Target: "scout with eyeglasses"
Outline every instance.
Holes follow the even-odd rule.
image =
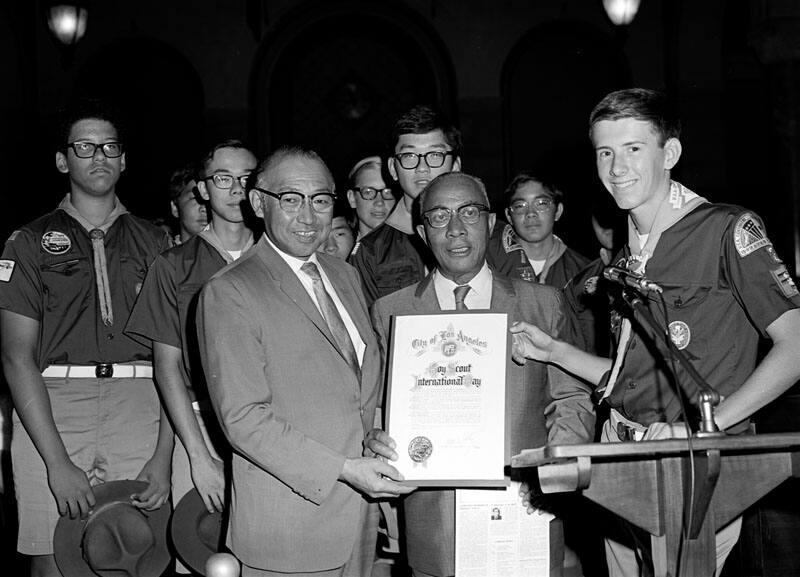
[[[560,190],[541,176],[533,172],[523,171],[513,178],[505,192],[507,206],[505,213],[508,224],[495,230],[490,241],[486,258],[499,273],[531,282],[535,282],[563,288],[572,277],[583,269],[590,261],[570,248],[554,233],[554,225],[562,216],[564,211],[563,196]]]
[[[172,497],[175,504],[195,488],[208,513],[223,512],[225,489],[225,463],[229,458],[230,449],[218,427],[208,396],[204,372],[199,364],[199,352],[196,341],[195,307],[201,287],[222,268],[234,262],[253,245],[253,232],[246,226],[240,205],[245,198],[244,186],[257,163],[255,156],[242,141],[230,139],[214,145],[199,163],[197,181],[198,194],[205,202],[209,218],[207,225],[181,245],[160,254],[151,265],[127,325],[125,332],[152,342],[157,383],[166,410],[177,434],[172,459]],[[178,562],[175,573],[186,574],[189,570]]]
[[[435,264],[432,253],[415,233],[412,215],[415,201],[423,189],[440,174],[461,171],[461,136],[459,130],[440,112],[428,106],[414,106],[399,117],[394,125],[392,135],[392,151],[386,162],[389,173],[402,191],[402,197],[386,220],[384,225],[362,238],[359,249],[353,252],[350,260],[361,274],[368,303],[380,297],[421,280]]]
[[[160,403],[153,379],[150,347],[127,336],[123,330],[148,266],[169,244],[168,234],[146,220],[128,213],[115,189],[127,162],[121,129],[115,112],[99,101],[83,100],[74,103],[63,119],[55,157],[56,168],[65,178],[66,194],[55,209],[16,230],[5,244],[0,271],[0,342],[3,367],[19,420],[11,450],[18,508],[17,550],[30,559],[30,574],[41,576],[61,575],[53,553],[53,536],[59,516],[86,518],[96,505],[93,487],[104,480],[137,479],[147,481],[147,489],[129,496],[134,507],[151,510],[162,506],[170,496],[169,457],[172,446],[172,430],[159,417]]]
[[[351,170],[348,176],[350,182],[350,186],[347,192],[347,199],[350,206],[355,212],[357,232],[357,241],[383,223],[395,206],[396,198],[393,190],[386,183],[389,179],[384,176],[385,165],[379,156],[369,156],[358,161]]]

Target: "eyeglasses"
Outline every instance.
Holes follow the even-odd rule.
[[[358,193],[363,200],[374,200],[379,193],[382,200],[392,200],[395,198],[391,188],[378,189],[371,187],[353,187],[352,190]]]
[[[246,188],[247,181],[250,175],[235,176],[228,174],[220,173],[219,174],[215,174],[203,178],[204,182],[211,179],[216,187],[223,190],[227,190],[232,188],[235,180],[238,181],[242,189]]]
[[[75,141],[67,144],[74,152],[77,158],[93,158],[98,148],[102,150],[103,154],[108,158],[117,158],[121,156],[124,151],[122,143],[116,142],[109,142],[98,144],[87,141]]]
[[[456,214],[461,222],[465,224],[476,224],[479,220],[482,212],[487,212],[490,207],[477,203],[470,203],[462,206],[456,209],[451,209],[443,207],[435,207],[423,213],[423,217],[432,228],[444,228],[449,224],[453,215]]]
[[[422,158],[424,158],[427,166],[430,168],[439,168],[443,165],[447,156],[453,156],[453,151],[430,151],[423,154],[408,152],[400,153],[393,156],[399,163],[402,168],[407,169],[413,169],[417,168]]]
[[[327,213],[333,210],[336,198],[334,194],[322,192],[311,195],[304,195],[300,193],[291,191],[280,193],[276,193],[254,186],[252,189],[277,199],[282,210],[288,213],[296,213],[300,211],[305,203],[309,203],[314,212],[319,213]]]
[[[511,203],[508,210],[515,215],[524,215],[528,213],[531,208],[539,214],[546,213],[552,210],[554,206],[554,202],[552,198],[543,196],[534,199],[531,204],[530,202],[523,200],[517,200]]]

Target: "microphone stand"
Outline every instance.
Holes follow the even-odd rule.
[[[635,311],[639,312],[641,318],[656,334],[660,335],[672,355],[684,368],[700,390],[698,397],[698,404],[701,414],[700,427],[696,434],[697,437],[720,437],[726,434],[719,430],[714,421],[714,408],[720,403],[720,394],[711,387],[697,371],[681,350],[677,348],[668,335],[668,332],[663,330],[655,319],[639,293],[628,288],[623,288],[622,293],[623,300]],[[677,373],[674,377],[680,387]]]

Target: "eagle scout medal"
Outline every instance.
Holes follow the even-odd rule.
[[[691,340],[691,332],[689,327],[684,321],[672,321],[669,325],[669,332],[671,340],[678,350],[683,350],[688,346]]]

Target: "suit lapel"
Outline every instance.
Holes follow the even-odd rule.
[[[440,311],[440,307],[433,282],[433,272],[430,272],[419,284],[415,292],[414,306],[417,311],[421,313]]]
[[[339,354],[341,354],[330,330],[319,310],[293,271],[278,253],[262,238],[257,246],[259,255],[266,266],[268,275],[272,276],[279,288],[300,310],[316,327],[325,337]]]
[[[492,293],[490,309],[494,311],[501,311],[510,313],[516,310],[517,301],[516,292],[510,279],[500,276],[493,272],[492,277]]]

